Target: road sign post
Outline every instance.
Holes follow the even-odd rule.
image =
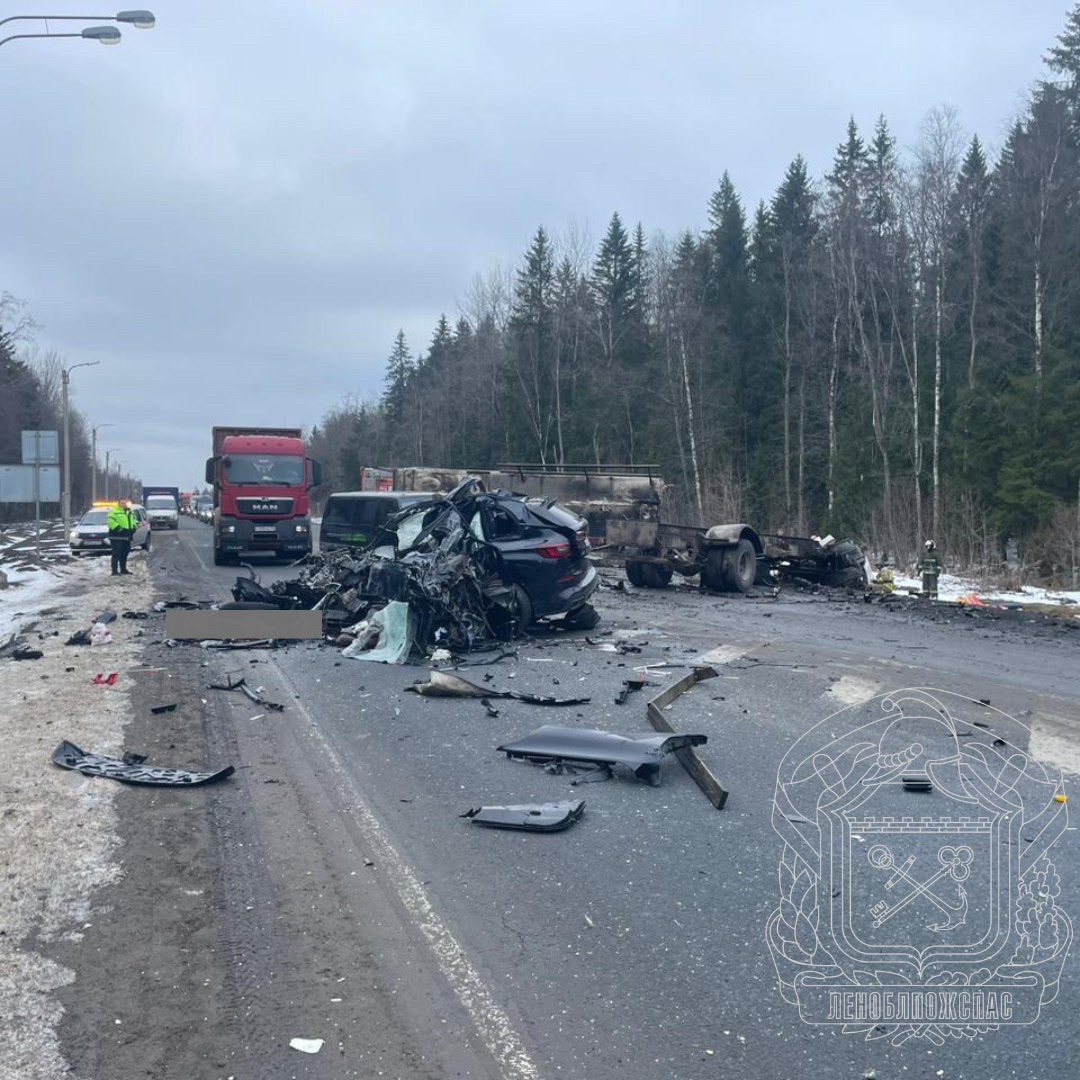
[[[22,434],[22,463],[32,467],[33,475],[33,489],[35,509],[35,551],[39,561],[41,556],[40,535],[40,512],[41,480],[40,471],[42,465],[56,465],[59,461],[59,446],[58,431],[23,430]]]

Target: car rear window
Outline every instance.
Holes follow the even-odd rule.
[[[536,499],[529,499],[525,501],[525,505],[542,519],[562,527],[577,531],[582,523],[581,518],[576,514],[557,504],[547,505],[544,500]]]
[[[398,501],[393,499],[357,498],[338,499],[331,496],[324,514],[323,526],[336,526],[357,529],[373,529],[384,523],[386,519],[399,509]]]

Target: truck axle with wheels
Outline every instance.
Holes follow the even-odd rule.
[[[625,553],[627,579],[638,588],[666,588],[675,572],[686,578],[698,576],[702,588],[717,592],[747,593],[755,584],[775,587],[781,577],[799,579],[808,583],[841,588],[865,588],[867,580],[863,551],[853,541],[760,534],[744,523],[718,525],[707,528],[671,525],[651,520],[608,520],[607,529],[608,543]]]
[[[714,591],[745,592],[753,586],[758,572],[758,559],[764,556],[764,544],[756,531],[746,524],[718,525],[708,529],[689,526],[668,525],[654,520],[608,520],[607,525],[607,542],[626,551],[626,573],[631,584],[639,587],[659,589],[668,586],[674,573],[687,577],[699,576],[703,587]]]

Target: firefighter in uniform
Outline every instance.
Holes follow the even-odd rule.
[[[937,599],[938,593],[938,580],[941,570],[941,562],[936,550],[936,546],[933,540],[927,539],[924,545],[925,553],[917,568],[922,576],[922,595],[931,599]]]

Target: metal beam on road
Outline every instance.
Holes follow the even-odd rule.
[[[685,676],[663,690],[648,702],[646,707],[647,717],[655,731],[671,734],[676,733],[663,711],[674,700],[701,681],[719,676],[713,667],[701,666],[694,668]],[[728,797],[728,792],[691,747],[685,747],[673,751],[675,755],[717,810],[722,810]]]

